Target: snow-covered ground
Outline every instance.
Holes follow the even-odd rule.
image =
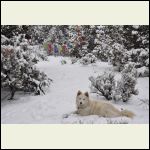
[[[29,95],[25,95],[21,93],[17,93],[14,101],[9,101],[4,98],[3,101],[1,97],[1,123],[5,124],[9,123],[13,124],[34,123],[39,123],[48,124],[53,123],[57,124],[64,123],[81,123],[79,124],[86,123],[90,124],[97,123],[103,124],[108,123],[129,123],[136,124],[145,123],[149,123],[149,78],[138,78],[138,82],[137,87],[139,90],[139,95],[135,96],[132,96],[130,100],[126,103],[120,102],[118,103],[110,102],[120,109],[123,108],[133,111],[136,115],[132,120],[126,117],[109,118],[105,118],[96,116],[86,116],[82,117],[74,114],[70,115],[64,115],[76,110],[75,101],[76,94],[78,90],[90,92],[90,85],[89,76],[100,74],[105,71],[112,70],[112,66],[107,63],[102,62],[98,62],[94,65],[83,66],[83,65],[77,63],[75,64],[71,64],[70,58],[56,57],[50,56],[48,61],[42,61],[37,64],[38,68],[46,73],[53,81],[53,82],[47,91],[45,95],[35,96]],[[100,100],[105,100],[104,98],[90,93],[90,98]],[[67,64],[62,65],[61,62],[64,58],[67,62]],[[116,72],[116,77],[120,76]]]

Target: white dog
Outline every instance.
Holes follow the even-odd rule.
[[[73,112],[82,116],[93,115],[97,115],[101,117],[115,117],[124,116],[128,117],[133,118],[134,115],[136,115],[132,112],[127,110],[123,110],[121,111],[116,108],[111,104],[107,102],[97,101],[90,100],[88,92],[83,93],[80,91],[79,90],[76,97],[76,101],[77,111]]]

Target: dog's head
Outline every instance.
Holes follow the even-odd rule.
[[[88,92],[83,93],[79,90],[77,93],[76,100],[76,104],[78,109],[81,108],[86,108],[89,104],[89,96]]]

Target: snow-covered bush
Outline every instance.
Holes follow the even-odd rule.
[[[113,100],[118,101],[120,100],[124,102],[128,101],[129,99],[132,95],[132,94],[136,95],[138,94],[138,90],[136,89],[135,88],[137,81],[137,69],[135,67],[135,63],[129,62],[131,63],[126,64],[124,68],[121,72],[121,78],[118,82],[117,80],[116,82],[113,93]]]
[[[149,65],[149,61],[148,63],[149,59],[149,49],[147,48],[143,49],[145,48],[140,48],[136,49],[132,48],[132,49],[126,52],[128,61],[136,63],[136,68],[139,68],[144,66],[148,67]]]
[[[138,69],[138,75],[142,77],[148,77],[149,75],[149,49],[147,48],[143,49],[142,48],[140,53],[138,63],[139,61],[140,67]]]
[[[108,53],[109,60],[113,66],[117,67],[117,70],[120,71],[122,70],[124,65],[126,62],[126,58],[125,54],[127,54],[124,52],[128,51],[124,48],[124,46],[118,43],[114,43]]]
[[[106,44],[101,42],[100,44],[96,46],[92,52],[96,57],[102,61],[108,61],[108,54],[109,46]]]
[[[87,55],[89,50],[88,51],[87,45],[86,45],[82,46],[83,47],[79,50],[79,54],[82,58],[83,57]]]
[[[87,54],[83,57],[80,59],[80,63],[84,65],[88,65],[89,64],[95,63],[97,59],[93,54],[89,53]]]
[[[140,77],[148,77],[149,75],[149,49],[147,48],[143,49],[145,48],[140,48],[136,49],[132,48],[132,49],[126,52],[127,58],[129,63],[130,62],[134,62],[135,64],[135,68],[137,68],[139,78]]]
[[[131,74],[135,77],[137,77],[137,74],[136,63],[132,62],[128,62],[125,66],[124,64],[124,67],[122,71],[120,72],[123,74]]]
[[[96,93],[103,96],[108,100],[111,100],[112,99],[112,95],[113,89],[115,84],[114,75],[112,72],[106,73],[105,71],[105,73],[96,77],[96,78],[92,76],[90,77],[89,78],[90,82],[91,80],[91,92]]]
[[[36,59],[38,61],[42,60],[43,62],[43,60],[46,61],[48,60],[47,53],[45,49],[40,45],[36,45],[28,47],[30,50],[32,54],[33,59]]]
[[[116,101],[121,101],[125,102],[129,100],[129,98],[133,95],[131,94],[137,95],[139,90],[135,89],[136,81],[137,81],[136,76],[136,72],[135,68],[132,68],[132,70],[130,64],[129,67],[126,67],[121,73],[121,79],[119,80],[115,80],[114,77],[114,73],[110,72],[106,72],[102,75],[96,77],[90,77],[89,79],[91,82],[91,91],[92,93],[96,93],[103,96],[108,100],[110,100],[112,99]],[[129,68],[130,68],[131,72],[128,71],[130,70],[126,68]]]
[[[114,89],[112,99],[116,101],[121,101],[125,102],[129,100],[129,99],[132,95],[132,94],[136,95],[138,94],[138,90],[136,89],[135,88],[136,83],[137,81],[135,76],[131,74],[127,73],[123,73],[120,81],[117,81],[117,82]]]
[[[50,85],[51,79],[49,79],[45,73],[41,72],[34,66],[35,62],[33,60],[34,57],[32,57],[32,48],[31,46],[29,50],[29,45],[25,39],[21,36],[18,37],[13,39],[14,41],[14,46],[6,45],[1,45],[1,87],[9,87],[11,92],[11,96],[10,99],[13,99],[15,92],[19,90],[26,92],[35,92],[35,94],[40,94],[41,92],[44,93],[43,88],[43,87],[48,86]]]

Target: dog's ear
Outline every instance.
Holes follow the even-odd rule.
[[[77,96],[79,96],[82,92],[80,90],[77,92]]]
[[[85,96],[89,97],[89,93],[87,92],[83,93],[85,94]]]

